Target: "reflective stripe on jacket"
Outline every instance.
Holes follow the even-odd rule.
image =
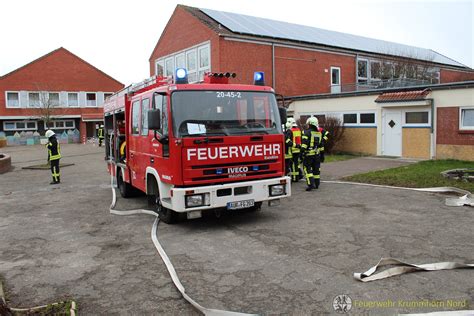
[[[299,127],[292,127],[291,129],[292,135],[292,139],[293,145],[292,152],[294,153],[298,153],[300,152],[300,148],[299,148],[302,142],[302,133]]]
[[[48,152],[49,158],[50,161],[60,159],[61,157],[60,149],[60,145],[57,141],[56,139],[52,139],[47,145]]]

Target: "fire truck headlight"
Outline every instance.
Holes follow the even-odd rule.
[[[276,184],[278,185],[273,185],[269,187],[269,190],[270,196],[275,196],[284,195],[285,193],[285,185],[281,184]]]
[[[207,193],[203,193],[205,194],[199,194],[189,195],[185,196],[185,200],[186,208],[197,207],[207,205],[209,205],[209,194]]]

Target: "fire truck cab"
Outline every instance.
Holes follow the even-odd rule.
[[[109,97],[104,104],[104,118],[108,169],[123,197],[128,197],[139,191],[146,193],[150,204],[164,222],[171,223],[180,218],[199,218],[204,210],[232,210],[248,208],[257,209],[267,200],[270,206],[278,203],[280,199],[291,195],[290,179],[284,173],[284,138],[282,132],[282,124],[286,117],[284,109],[278,108],[273,89],[263,85],[263,73],[255,73],[255,85],[229,84],[229,80],[236,74],[207,73],[203,83],[188,84],[186,69],[177,69],[174,80],[167,78],[152,78],[137,85],[130,86]]]

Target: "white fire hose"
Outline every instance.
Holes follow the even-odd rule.
[[[214,316],[233,316],[258,315],[256,314],[251,314],[206,308],[202,306],[186,294],[184,287],[180,281],[172,263],[160,243],[157,237],[159,218],[157,213],[150,210],[142,209],[129,210],[125,211],[115,210],[116,200],[116,193],[113,184],[113,178],[111,175],[112,198],[112,202],[109,209],[111,214],[120,215],[127,215],[144,214],[151,215],[156,217],[152,227],[151,236],[153,242],[157,250],[166,266],[174,284],[185,300],[194,306],[194,307],[205,315]]]

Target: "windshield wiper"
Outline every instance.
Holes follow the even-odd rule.
[[[238,131],[238,132],[234,134],[234,133],[231,135],[251,134],[255,134],[254,133],[256,134],[259,133],[268,134],[270,133],[266,130],[252,130],[250,131]]]
[[[187,134],[183,134],[180,136],[185,137],[199,137],[216,136],[226,136],[230,135],[226,132],[223,131],[219,132],[211,132],[205,133]]]

